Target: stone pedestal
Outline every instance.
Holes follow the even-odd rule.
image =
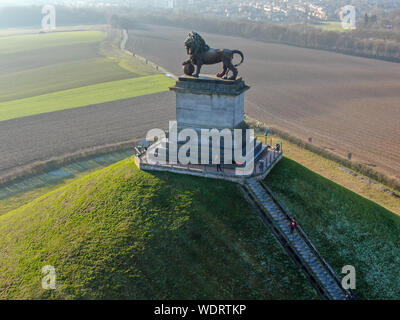
[[[249,88],[241,77],[234,81],[221,79],[214,76],[202,76],[198,78],[187,76],[182,76],[170,90],[176,92],[176,106],[177,128],[178,133],[185,129],[193,129],[200,135],[201,129],[216,129],[219,131],[224,130],[230,132],[232,137],[234,129],[238,129],[242,130],[242,136],[238,139],[232,139],[232,145],[242,151],[242,155],[246,155],[246,145],[250,145],[253,149],[252,152],[254,155],[249,161],[254,162],[263,152],[265,148],[261,143],[254,140],[250,143],[246,136],[245,130],[247,127],[244,121],[244,94]],[[201,157],[205,155],[201,146],[208,145],[209,163],[213,163],[213,155],[218,154],[219,162],[224,163],[226,150],[224,149],[225,139],[221,137],[219,145],[214,143],[211,138],[207,141],[198,141],[195,146],[193,142],[183,141],[178,141],[177,147],[178,151],[182,145],[196,147],[198,151],[198,163],[205,164]],[[159,142],[152,147],[164,151],[156,153],[166,154],[166,162],[170,161],[169,155],[171,136],[169,138]],[[246,164],[235,159],[234,151],[232,148],[230,158],[233,159],[233,164],[222,166],[226,167],[245,166]]]
[[[221,130],[239,128],[242,124],[244,120],[244,94],[249,88],[241,78],[234,81],[228,80],[223,80],[214,76],[202,76],[198,78],[184,76],[179,78],[175,85],[169,89],[176,92],[176,114],[178,125],[178,129],[188,128],[199,129],[206,128],[211,129],[215,128]]]

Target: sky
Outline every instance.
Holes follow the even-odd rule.
[[[0,0],[0,6],[5,6],[14,5],[12,6],[20,5],[24,5],[31,4],[29,5],[36,4],[43,4],[44,1],[38,0],[34,1],[30,0]],[[46,1],[49,2],[53,2],[50,0]]]

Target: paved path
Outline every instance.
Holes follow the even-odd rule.
[[[346,291],[341,287],[339,279],[327,262],[321,257],[319,253],[305,234],[300,228],[291,233],[289,227],[290,217],[284,210],[271,196],[268,190],[265,189],[262,184],[254,179],[247,179],[246,189],[251,193],[258,204],[263,210],[272,220],[276,230],[287,240],[287,242],[306,266],[309,272],[309,276],[314,277],[317,284],[321,287],[326,298],[337,300],[346,300]]]

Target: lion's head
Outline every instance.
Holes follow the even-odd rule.
[[[208,51],[210,48],[199,34],[195,32],[190,32],[185,41],[185,46],[188,54],[192,55]]]

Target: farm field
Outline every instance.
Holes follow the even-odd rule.
[[[234,183],[165,173],[151,173],[138,170],[132,159],[128,158],[102,170],[97,171],[66,186],[49,193],[16,210],[0,216],[0,252],[8,252],[0,261],[0,299],[307,299],[318,298],[315,292],[266,227],[248,205]],[[42,264],[52,264],[57,270],[57,290],[46,290],[40,288]]]
[[[30,97],[40,96],[65,90],[74,89],[102,83],[135,78],[156,74],[156,70],[136,59],[119,51],[119,44],[120,36],[118,31],[104,27],[103,31],[98,30],[67,32],[59,32],[44,34],[25,34],[9,36],[0,36],[0,102],[8,102],[11,109],[15,107],[14,101]],[[46,101],[45,97],[41,97],[39,102],[45,110],[52,101]],[[31,101],[19,101],[24,105],[24,109],[30,109]],[[73,92],[77,95],[86,94],[83,92]],[[9,112],[8,108],[3,109],[4,114]],[[108,100],[101,100],[97,102],[104,102]],[[138,94],[133,92],[132,97]],[[118,87],[121,83],[115,83]]]
[[[54,157],[62,157],[79,150],[143,138],[148,130],[155,128],[162,128],[167,129],[169,120],[175,119],[175,109],[172,107],[176,101],[172,92],[163,92],[134,98],[70,109],[3,121],[0,126],[0,176],[25,168],[29,169],[35,163],[45,161]]]
[[[35,28],[9,28],[5,29],[0,29],[0,37],[4,36],[8,37],[16,35],[22,35],[37,34],[39,30]],[[74,26],[58,26],[57,29],[58,32],[82,31],[99,31],[97,30],[102,29],[106,26],[102,25],[96,25],[98,26],[89,25],[76,25]]]
[[[0,102],[15,100],[36,96],[58,91],[77,88],[94,84],[114,81],[131,78],[138,76],[124,69],[120,68],[116,62],[111,62],[105,58],[89,58],[62,63],[16,72],[0,75]]]
[[[80,107],[96,104],[125,99],[167,91],[169,87],[175,82],[171,79],[162,74],[103,83],[77,88],[55,92],[33,97],[18,100],[8,101],[0,103],[0,121],[10,120],[16,118]]]
[[[353,156],[353,160],[367,164],[375,169],[399,180],[400,176],[400,107],[400,64],[350,56],[328,52],[260,42],[255,40],[205,33],[201,33],[212,47],[243,49],[245,56],[245,63],[239,67],[239,72],[252,87],[247,93],[246,112],[253,117],[305,140],[312,136],[314,145],[325,148],[345,158],[350,151]],[[189,30],[170,27],[147,26],[148,29],[130,30],[127,48],[159,64],[175,74],[182,74],[181,63],[187,59],[183,44]],[[203,73],[219,73],[220,66],[205,66]]]
[[[168,121],[175,118],[172,96],[168,93],[165,97],[161,92],[166,91],[173,81],[145,63],[120,50],[119,46],[121,38],[120,31],[99,26],[98,30],[88,27],[71,32],[66,28],[59,32],[47,34],[35,34],[33,30],[10,31],[11,35],[0,33],[0,117],[1,124],[0,163],[0,176],[24,169],[41,162],[89,148],[129,141],[143,137],[148,130],[157,127],[168,127]]]
[[[64,46],[69,45],[73,45],[86,44],[100,42],[106,38],[106,33],[99,31],[83,31],[79,32],[69,32],[39,33],[26,35],[10,36],[6,36],[0,37],[1,54],[8,54],[26,51],[32,51],[40,49]]]

